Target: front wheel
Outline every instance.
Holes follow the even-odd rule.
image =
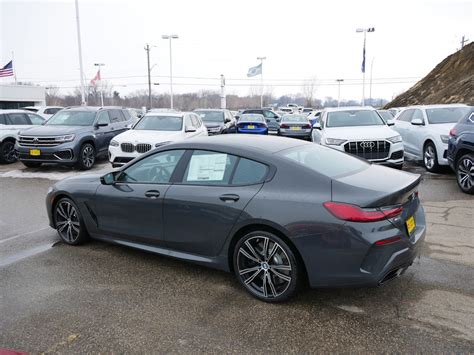
[[[0,144],[0,163],[4,163],[9,164],[14,162],[17,160],[17,156],[14,148],[15,144],[14,141],[8,140],[7,140]]]
[[[439,169],[438,159],[436,149],[433,143],[429,143],[427,144],[426,144],[423,150],[423,161],[425,169],[430,172],[437,172]]]
[[[92,168],[95,162],[96,156],[96,154],[95,149],[93,145],[89,143],[86,143],[81,146],[79,153],[77,164],[77,168],[81,170],[88,170]]]
[[[83,243],[88,240],[88,235],[84,223],[77,206],[70,198],[61,198],[56,204],[53,211],[55,227],[62,241],[67,244],[72,245],[78,245]]]
[[[456,168],[456,172],[457,182],[462,191],[469,194],[474,194],[474,154],[470,153],[464,155],[457,161]]]
[[[266,302],[282,302],[287,300],[295,294],[300,282],[300,268],[296,258],[289,246],[281,238],[271,233],[262,231],[258,231],[247,234],[239,240],[234,250],[233,260],[235,273],[239,281],[250,294],[257,298]]]

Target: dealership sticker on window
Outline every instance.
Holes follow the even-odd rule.
[[[204,155],[193,155],[190,162],[188,173],[187,181],[222,181],[223,179],[226,166],[227,158],[227,154],[208,154]]]

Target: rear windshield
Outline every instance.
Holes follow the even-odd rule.
[[[59,111],[44,124],[47,125],[55,125],[76,126],[92,126],[94,122],[95,116],[95,111]]]
[[[327,127],[338,127],[359,126],[363,126],[384,125],[385,123],[377,113],[373,110],[353,110],[349,111],[343,111],[329,112],[327,115]]]
[[[264,122],[264,118],[263,115],[255,114],[245,114],[240,118],[239,122]]]
[[[308,122],[308,120],[306,116],[292,115],[285,115],[282,119],[282,121],[289,122]]]
[[[195,111],[201,118],[204,122],[223,122],[224,120],[224,113],[220,111]]]
[[[134,126],[133,130],[145,130],[168,131],[181,131],[183,123],[183,118],[178,116],[160,116],[148,115],[144,117]]]
[[[309,144],[278,152],[283,156],[327,177],[334,178],[347,175],[352,174],[370,167],[370,163],[364,161],[347,154],[333,149],[313,144]]]
[[[454,123],[455,123],[465,116],[470,111],[470,107],[447,107],[443,108],[434,108],[426,110],[427,117],[430,124]]]

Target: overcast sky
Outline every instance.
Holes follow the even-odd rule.
[[[371,63],[373,59],[373,76],[372,97],[383,97],[388,99],[412,86],[414,82],[428,73],[436,64],[459,48],[462,35],[470,39],[474,37],[472,1],[426,1],[308,0],[304,1],[212,0],[148,0],[97,1],[79,0],[84,71],[89,81],[95,74],[96,69],[93,64],[99,62],[106,64],[102,72],[103,79],[107,80],[123,95],[136,90],[147,88],[145,43],[153,45],[151,56],[153,82],[162,84],[153,88],[157,92],[169,92],[169,42],[160,38],[162,34],[177,33],[180,38],[173,41],[173,73],[175,77],[174,92],[192,92],[204,89],[219,90],[219,74],[225,74],[227,81],[227,93],[248,94],[252,89],[250,85],[258,85],[260,78],[246,79],[248,68],[258,64],[256,56],[267,56],[263,69],[265,85],[271,85],[274,95],[293,94],[302,91],[302,81],[315,78],[318,86],[316,96],[320,98],[327,96],[337,97],[336,78],[345,78],[341,91],[341,99],[361,99],[361,70],[363,34],[354,32],[357,27],[375,27],[375,32],[367,34],[366,84],[366,97],[368,97]],[[54,1],[42,1],[0,0],[0,66],[5,65],[11,58],[12,50],[18,79],[45,85],[57,84],[65,94],[79,84],[79,65],[74,0]],[[12,78],[0,78],[0,83],[11,82]]]

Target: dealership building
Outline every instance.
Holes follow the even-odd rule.
[[[45,106],[45,88],[40,86],[19,85],[11,84],[0,84],[0,109],[17,109],[22,107],[31,106]]]

